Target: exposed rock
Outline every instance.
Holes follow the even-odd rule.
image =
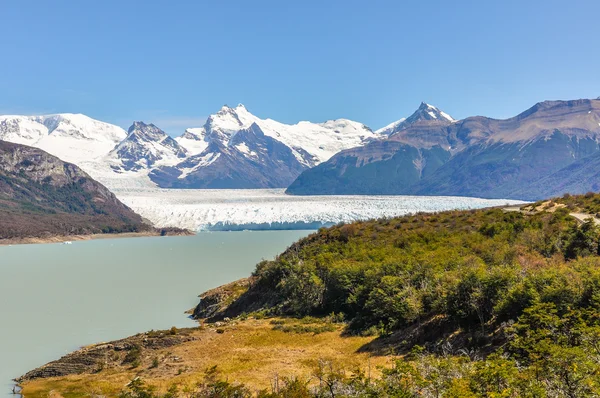
[[[200,303],[191,311],[194,318],[199,319],[227,319],[224,314],[228,307],[244,293],[246,292],[252,283],[253,279],[252,277],[248,278],[244,278],[210,290],[200,295]]]
[[[93,373],[98,371],[107,366],[116,367],[124,365],[130,365],[130,361],[124,361],[127,353],[133,350],[140,350],[140,359],[149,355],[148,351],[160,350],[194,340],[189,329],[177,330],[177,334],[172,334],[168,331],[143,333],[124,339],[108,343],[102,343],[86,347],[66,355],[59,359],[35,369],[16,379],[18,383],[34,379],[65,376],[74,374]]]

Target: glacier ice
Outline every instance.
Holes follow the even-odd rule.
[[[203,190],[191,190],[148,188],[141,187],[128,189],[123,187],[114,191],[118,197],[126,204],[159,227],[178,227],[196,230],[279,229],[313,228],[336,223],[404,215],[419,212],[432,212],[455,209],[473,209],[487,207],[519,204],[524,202],[512,200],[459,197],[391,196],[296,196],[286,195],[283,189]]]

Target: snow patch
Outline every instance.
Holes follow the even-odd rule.
[[[451,117],[451,116],[446,113],[442,111],[440,111],[440,113],[442,116],[443,117],[449,121],[453,122],[457,121]]]
[[[221,153],[216,153],[210,152],[198,158],[196,165],[194,167],[181,169],[182,173],[178,178],[183,180],[188,175],[194,172],[203,167],[208,166],[216,161],[221,155]]]
[[[250,150],[246,143],[243,142],[235,146],[237,150],[245,154],[250,154]]]

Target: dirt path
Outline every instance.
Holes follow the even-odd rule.
[[[571,216],[575,218],[581,223],[585,222],[587,219],[591,218],[594,222],[596,225],[600,225],[600,219],[599,219],[592,215],[583,213],[569,213]]]
[[[593,219],[593,220],[596,225],[600,225],[600,219],[590,214],[573,212],[568,214],[575,218],[579,223],[583,223],[589,218]],[[535,212],[524,210],[522,210],[520,206],[508,206],[510,207],[505,207],[501,210],[508,212],[519,212],[523,214],[530,215],[535,214]]]

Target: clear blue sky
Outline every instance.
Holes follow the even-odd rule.
[[[514,0],[442,1],[263,0],[197,1],[59,1],[0,0],[0,113],[31,114],[65,112],[82,113],[127,127],[133,119],[153,122],[172,134],[181,133],[185,127],[201,125],[202,119],[225,104],[244,103],[252,113],[286,122],[317,121],[342,117],[358,120],[375,129],[409,114],[423,101],[434,104],[457,118],[478,114],[501,118],[511,116],[541,100],[600,97],[600,1]]]

